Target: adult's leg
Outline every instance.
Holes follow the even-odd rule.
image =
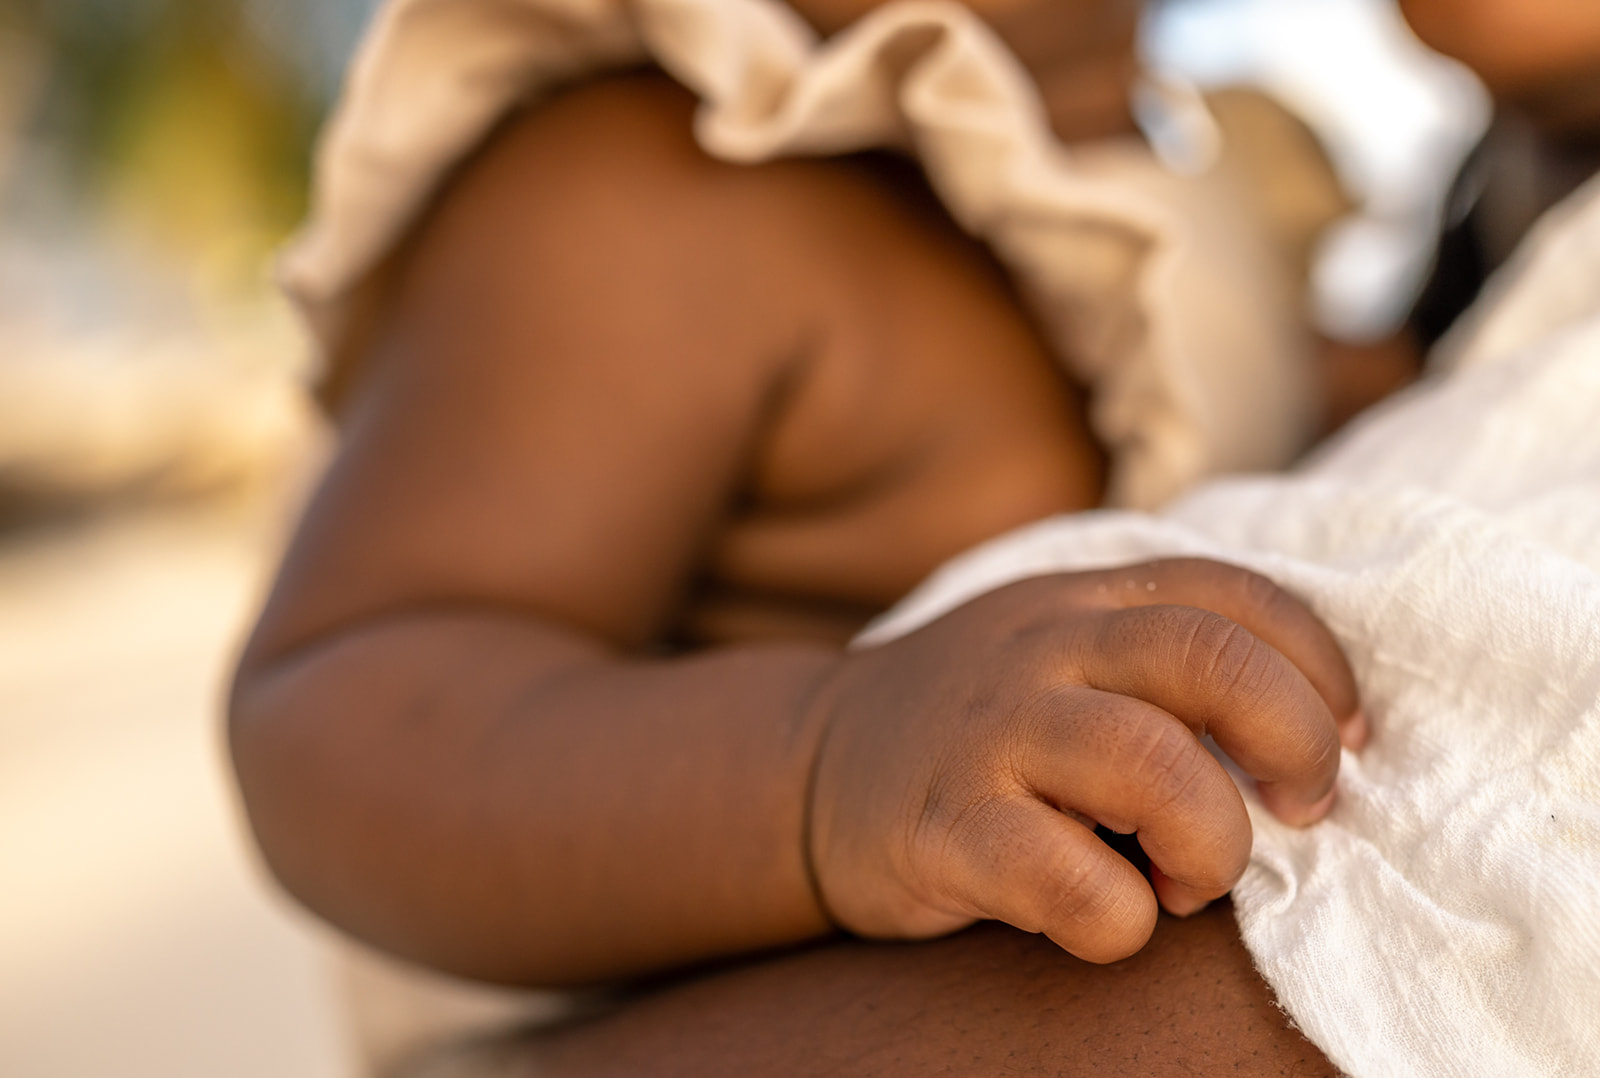
[[[1150,944],[1133,958],[1105,967],[1076,961],[1045,939],[991,923],[942,940],[909,945],[843,941],[711,974],[662,990],[606,1017],[505,1042],[426,1074],[594,1078],[598,1076],[738,1076],[1115,1075],[1334,1075],[1338,1071],[1290,1025],[1250,963],[1226,901],[1186,921],[1163,917]]]

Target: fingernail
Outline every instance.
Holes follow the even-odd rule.
[[[1370,734],[1370,726],[1363,710],[1358,708],[1340,727],[1339,733],[1341,746],[1354,752],[1360,750],[1366,743]]]

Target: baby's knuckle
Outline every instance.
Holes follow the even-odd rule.
[[[1040,604],[1011,612],[1012,616],[1002,625],[996,638],[1014,669],[1042,672],[1057,667],[1070,659],[1078,626],[1072,618],[1064,614],[1060,604]]]
[[[1033,774],[1041,759],[1058,751],[1063,741],[1062,726],[1078,710],[1071,699],[1073,689],[1057,682],[1026,687],[1021,698],[1011,710],[998,738],[998,757],[1016,785],[1027,786],[1027,776]]]
[[[1198,611],[1190,618],[1185,638],[1180,645],[1183,665],[1193,672],[1198,683],[1210,685],[1223,696],[1259,689],[1266,674],[1266,656],[1260,641],[1236,622],[1214,612]]]
[[[1109,612],[1097,619],[1095,635],[1089,645],[1094,651],[1102,655],[1147,654],[1160,647],[1162,641],[1173,636],[1178,622],[1185,608],[1170,606],[1138,606]]]
[[[973,860],[993,839],[1002,810],[1002,793],[975,780],[971,773],[946,771],[932,780],[909,830],[909,859],[915,863],[934,864],[965,863]]]
[[[1199,742],[1186,730],[1169,723],[1144,723],[1125,739],[1124,759],[1118,764],[1142,792],[1145,813],[1159,815],[1189,800],[1202,773],[1202,756],[1206,755]]]
[[[1119,909],[1116,902],[1117,882],[1115,874],[1090,858],[1080,856],[1062,859],[1053,864],[1039,896],[1039,924],[1058,930],[1069,925],[1078,930],[1092,929],[1105,923]]]

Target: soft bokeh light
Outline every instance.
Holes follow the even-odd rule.
[[[241,1076],[335,1078],[351,1073],[350,1055],[316,929],[264,886],[242,833],[223,759],[218,716],[230,657],[258,599],[288,501],[316,453],[316,429],[299,387],[305,349],[270,288],[270,257],[302,211],[311,136],[365,3],[251,6],[181,0],[0,0],[0,865],[0,1074],[25,1078]]]

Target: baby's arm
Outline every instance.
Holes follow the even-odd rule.
[[[693,153],[683,99],[626,81],[585,91],[522,122],[471,168],[423,234],[344,428],[342,449],[307,516],[237,678],[232,717],[233,750],[252,822],[284,884],[329,919],[380,945],[448,969],[505,981],[563,983],[615,977],[816,936],[835,923],[868,935],[923,936],[999,916],[1098,961],[1131,953],[1149,933],[1156,899],[1078,820],[1139,830],[1156,863],[1159,898],[1179,912],[1226,891],[1241,871],[1250,833],[1237,792],[1191,731],[1208,730],[1260,778],[1282,814],[1303,821],[1324,812],[1338,760],[1334,718],[1355,710],[1349,672],[1325,630],[1267,581],[1226,567],[1187,562],[1026,582],[982,599],[898,643],[849,657],[812,645],[744,647],[669,659],[639,655],[666,629],[709,539],[740,487],[753,443],[796,382],[817,321],[781,279],[808,255],[807,213],[771,214],[796,173],[806,194],[828,190],[827,171],[726,169]]]
[[[661,661],[638,656],[665,630],[692,570],[740,479],[758,425],[800,347],[803,325],[750,270],[724,258],[730,236],[792,249],[792,238],[745,211],[755,173],[713,165],[692,152],[686,99],[663,85],[614,84],[580,92],[520,120],[473,166],[422,235],[364,381],[342,423],[342,447],[303,523],[237,679],[231,730],[240,781],[263,848],[284,884],[330,920],[405,955],[490,979],[554,982],[602,978],[805,938],[827,930],[805,877],[801,798],[818,734],[804,703],[838,656],[816,645],[772,646]]]

